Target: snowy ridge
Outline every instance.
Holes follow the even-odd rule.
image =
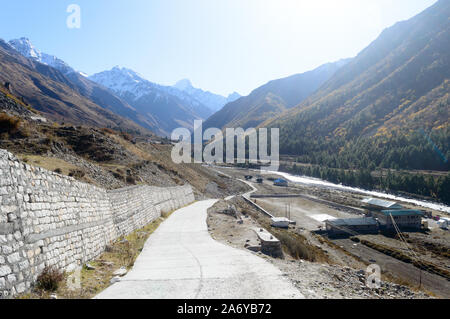
[[[157,98],[168,97],[165,95],[171,95],[178,98],[193,108],[204,106],[200,102],[187,94],[175,88],[167,86],[163,86],[149,81],[144,78],[138,73],[133,70],[116,66],[113,69],[95,74],[89,77],[89,79],[110,89],[120,95],[131,95],[133,100],[138,100],[143,97],[148,95],[155,94]]]
[[[28,38],[22,38],[9,41],[9,45],[25,57],[41,63],[52,67],[59,70],[64,74],[68,74],[76,71],[72,68],[66,63],[60,59],[52,55],[47,54],[42,52],[34,46]]]
[[[196,88],[191,84],[190,80],[184,79],[176,83],[173,87],[179,90],[186,93],[195,99],[207,106],[215,112],[219,111],[221,109],[228,103],[235,101],[241,97],[238,93],[235,92],[226,97]]]

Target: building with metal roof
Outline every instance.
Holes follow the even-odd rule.
[[[381,210],[392,209],[390,210],[399,209],[403,209],[403,206],[395,202],[389,201],[373,198],[367,198],[361,201],[368,207],[368,208],[376,210]]]
[[[399,210],[388,210],[376,211],[372,212],[373,217],[377,219],[380,224],[380,228],[387,230],[395,230],[394,221],[397,226],[401,230],[417,231],[421,229],[422,217],[425,216],[425,213],[419,210],[414,210],[403,209]]]
[[[370,217],[366,217],[364,218],[357,218],[341,219],[327,220],[325,221],[327,233],[331,236],[352,236],[360,234],[377,234],[379,231],[379,227],[378,223],[374,218]]]
[[[416,215],[421,216],[421,217],[425,215],[425,213],[419,210],[412,210],[403,209],[399,210],[385,210],[381,211],[381,213],[387,216],[391,215],[395,217],[396,216],[403,216]]]

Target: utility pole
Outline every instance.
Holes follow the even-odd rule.
[[[291,203],[289,200],[289,220],[291,220]]]
[[[419,288],[420,290],[422,287],[422,268],[419,268],[420,273]]]
[[[289,204],[285,203],[285,216],[287,219],[288,215],[288,209],[287,205]]]

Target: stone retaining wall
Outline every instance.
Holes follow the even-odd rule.
[[[137,186],[111,191],[79,182],[74,179],[22,163],[8,151],[0,150],[0,298],[25,292],[32,286],[40,272],[47,266],[53,266],[63,270],[70,271],[100,255],[104,250],[106,245],[118,238],[146,225],[160,216],[162,212],[169,212],[195,201],[191,186],[168,188],[162,188],[147,186]]]

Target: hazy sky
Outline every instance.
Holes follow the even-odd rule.
[[[183,78],[189,78],[195,86],[225,95],[235,91],[245,94],[270,80],[310,70],[324,63],[354,56],[376,38],[382,30],[398,21],[410,18],[433,4],[435,0],[175,0],[16,0],[2,2],[0,14],[0,38],[7,40],[24,36],[28,37],[41,51],[56,55],[78,70],[91,74],[111,68],[116,65],[128,67],[140,73],[150,81],[170,85]],[[66,25],[66,7],[73,2],[81,7],[81,29],[69,29]]]

